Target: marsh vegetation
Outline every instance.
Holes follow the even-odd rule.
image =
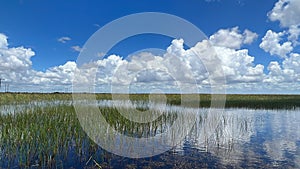
[[[84,131],[77,117],[70,94],[20,94],[10,93],[1,95],[0,118],[0,168],[68,168],[72,167],[79,168],[123,168],[185,168],[216,167],[220,168],[233,167],[285,167],[296,168],[300,166],[300,136],[298,123],[300,119],[298,97],[288,95],[279,97],[271,96],[255,96],[233,95],[227,96],[232,106],[237,108],[226,109],[215,118],[216,122],[207,121],[210,110],[205,107],[199,108],[183,108],[178,105],[179,95],[167,95],[167,106],[163,107],[147,102],[147,95],[130,95],[130,100],[111,100],[111,95],[107,94],[97,95],[97,105],[101,113],[109,124],[113,128],[119,133],[136,138],[152,137],[165,132],[174,122],[180,113],[193,113],[194,126],[186,137],[170,150],[162,154],[147,158],[135,159],[117,156],[99,147]],[[120,111],[129,113],[148,112],[149,117],[159,117],[149,122],[143,123],[131,121],[121,115]],[[262,102],[261,107],[268,105],[270,109],[283,108],[276,110],[259,109],[259,105],[256,109],[240,109],[245,102],[250,100]],[[282,105],[277,105],[266,100],[282,101]],[[113,146],[122,147],[122,142],[112,142]],[[209,102],[209,96],[200,96],[202,100]],[[186,128],[185,123],[179,127]]]
[[[263,109],[295,109],[300,107],[300,95],[268,95],[258,94],[254,95],[238,94],[227,94],[225,108],[240,108]],[[0,93],[0,105],[6,104],[17,103],[28,103],[34,101],[61,101],[72,100],[72,93]],[[193,104],[195,105],[207,108],[211,107],[212,95],[210,94],[194,94],[192,98],[196,95],[199,97],[199,102]],[[120,98],[125,98],[127,101],[129,96],[130,101],[140,101],[149,102],[149,94],[130,94],[127,98],[125,94],[113,94]],[[173,105],[181,105],[181,94],[165,94],[166,98],[166,104]],[[112,100],[112,94],[106,93],[98,93],[94,95],[96,100]],[[194,101],[190,100],[192,106]],[[190,94],[186,94],[188,98]],[[219,97],[216,94],[215,97]]]

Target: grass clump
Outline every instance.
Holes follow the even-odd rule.
[[[57,167],[59,161],[61,161],[68,156],[70,147],[73,147],[79,154],[82,147],[82,141],[89,141],[82,130],[78,121],[76,115],[72,106],[62,105],[58,106],[36,107],[33,109],[27,109],[20,113],[0,114],[0,127],[1,131],[0,138],[0,145],[2,145],[0,150],[1,164],[2,167],[9,167],[18,166],[22,168],[36,166],[43,167],[48,166]]]

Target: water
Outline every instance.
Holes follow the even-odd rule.
[[[34,111],[34,109],[39,108],[43,108],[49,106],[53,106],[68,105],[72,105],[73,101],[65,100],[55,100],[51,101],[33,101],[26,103],[20,103],[8,104],[0,105],[0,113],[3,114],[13,114],[17,113],[22,112],[25,110],[27,111],[29,110]]]
[[[217,118],[219,122],[212,125],[205,119],[209,113],[209,109],[186,109],[176,106],[172,106],[164,107],[162,104],[159,109],[171,111],[183,111],[195,113],[195,125],[189,133],[183,140],[170,150],[152,157],[132,159],[115,155],[99,147],[92,150],[83,142],[82,149],[83,153],[79,156],[74,149],[74,147],[70,146],[68,154],[57,166],[81,168],[87,166],[95,166],[96,162],[104,168],[112,167],[117,168],[205,168],[284,168],[300,168],[300,110],[262,110],[240,109],[225,109],[223,113],[219,114]],[[125,104],[121,102],[101,101],[96,104],[103,107],[109,107],[113,105],[125,105],[126,108],[135,108],[151,109],[151,104],[147,105],[136,103],[131,107],[129,103]],[[3,114],[21,111],[25,105],[2,105],[0,109]],[[151,133],[152,136],[165,130],[157,128],[157,133],[150,131],[144,133]],[[165,120],[164,128],[169,125],[171,125],[170,120]],[[45,103],[35,103],[34,106],[45,106]],[[54,102],[53,105],[59,106],[62,102]],[[152,128],[144,128],[144,130],[155,130]],[[71,102],[63,102],[64,104],[71,104]],[[122,144],[120,141],[113,144]],[[183,129],[186,124],[182,124]]]

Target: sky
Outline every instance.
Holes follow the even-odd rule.
[[[0,1],[0,78],[3,79],[0,91],[4,91],[5,84],[9,84],[9,91],[18,92],[68,92],[72,91],[73,80],[80,79],[81,82],[90,83],[92,78],[95,92],[150,92],[183,92],[183,86],[196,85],[198,89],[192,92],[211,93],[214,85],[221,85],[225,87],[226,93],[261,93],[300,94],[300,4],[299,0],[193,0],[183,1],[179,0],[127,1],[89,1],[79,0],[69,1],[47,0],[12,0],[10,1]],[[95,78],[89,74],[93,70],[87,70],[79,76],[87,76],[78,78],[79,65],[77,59],[85,49],[85,45],[91,36],[116,19],[129,15],[144,12],[157,12],[169,14],[179,17],[194,25],[206,35],[206,39],[201,39],[192,46],[185,44],[188,40],[181,37],[171,37],[154,34],[140,34],[124,39],[111,48],[107,53],[99,53],[99,58],[91,63],[86,64],[97,68]],[[212,45],[219,62],[207,62],[209,55],[199,56],[200,51],[207,50],[206,43]],[[213,67],[219,69],[226,83],[219,84],[215,81],[219,75],[215,75],[212,71]],[[110,40],[108,36],[100,42],[105,43]],[[151,26],[160,28],[159,24]],[[125,31],[120,27],[119,32]],[[193,83],[189,84],[191,78]]]

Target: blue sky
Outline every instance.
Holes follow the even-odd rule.
[[[249,56],[254,57],[253,66],[258,65],[263,65],[263,76],[270,76],[270,71],[268,67],[273,60],[281,67],[283,73],[285,69],[294,69],[287,66],[283,67],[283,62],[292,57],[289,55],[300,53],[299,46],[295,41],[299,41],[298,36],[291,41],[289,32],[292,28],[292,26],[296,27],[295,32],[299,29],[299,15],[291,16],[286,10],[275,9],[275,4],[279,5],[280,0],[207,0],[173,1],[169,0],[139,1],[85,1],[81,0],[69,1],[47,0],[39,1],[29,0],[11,1],[1,1],[0,10],[0,33],[3,34],[8,42],[8,49],[22,46],[26,49],[31,49],[35,54],[29,57],[30,65],[26,67],[27,71],[32,71],[40,75],[35,77],[47,78],[42,74],[65,64],[70,61],[75,62],[81,49],[90,36],[103,26],[116,19],[131,14],[143,12],[162,12],[178,16],[192,23],[205,33],[208,38],[222,29],[232,31],[243,35],[244,30],[248,30],[256,34],[251,43],[243,43],[240,47],[232,49],[236,51],[246,49]],[[115,54],[123,58],[135,51],[141,50],[145,48],[160,48],[166,50],[172,43],[172,39],[167,37],[151,35],[140,35],[129,39],[121,43],[110,51],[109,55]],[[261,46],[263,39],[269,30],[271,30],[270,34],[283,32],[278,43],[280,45],[286,42],[292,42],[292,49],[280,56],[273,53],[279,53],[278,49],[271,54],[270,43]],[[282,7],[289,7],[297,13],[299,5],[298,0],[282,0]],[[242,87],[237,87],[233,85],[229,90],[237,91],[241,93],[252,91],[254,90],[250,88],[244,91]],[[13,75],[6,73],[2,73],[4,77],[13,86]],[[290,91],[286,91],[284,86],[278,93],[297,93],[298,86]],[[30,77],[27,85],[34,84],[39,86],[39,80]],[[295,70],[292,82],[296,85],[298,84],[298,70]],[[278,18],[270,16],[272,12],[284,15],[289,15],[289,17],[282,17]],[[289,84],[289,80],[284,80],[275,83]],[[277,79],[272,77],[269,77],[269,82]],[[71,85],[68,83],[64,84],[58,84],[56,86]],[[295,22],[287,22],[284,20],[295,20]],[[258,93],[263,92],[265,89],[259,89]],[[221,43],[215,42],[217,47]],[[16,91],[22,89],[15,87]],[[45,87],[46,92],[50,87]],[[267,80],[260,82],[264,84]],[[61,89],[66,87],[58,87]]]
[[[208,36],[212,34],[221,28],[226,28],[238,26],[242,29],[247,28],[263,36],[267,29],[277,27],[276,23],[268,23],[267,12],[271,10],[276,1],[264,1],[259,5],[254,1],[238,1],[234,0],[214,2],[209,3],[203,0],[198,0],[186,2],[184,1],[137,1],[93,1],[88,3],[85,1],[57,1],[53,0],[43,1],[30,1],[25,0],[21,1],[7,1],[1,4],[0,17],[1,15],[1,32],[6,34],[9,38],[10,45],[17,46],[21,45],[32,48],[37,54],[32,58],[33,62],[33,68],[40,70],[44,70],[50,67],[62,64],[69,60],[76,60],[78,54],[69,47],[78,45],[82,46],[91,35],[100,28],[95,24],[102,26],[116,19],[126,15],[141,12],[163,12],[179,16],[191,22],[197,26]],[[72,41],[66,44],[62,44],[58,43],[57,39],[64,36],[72,37]],[[252,52],[255,54],[265,55],[260,49],[254,48]],[[265,57],[259,57],[257,62],[263,62]],[[151,40],[146,46],[152,46]],[[163,45],[169,45],[170,41]]]

